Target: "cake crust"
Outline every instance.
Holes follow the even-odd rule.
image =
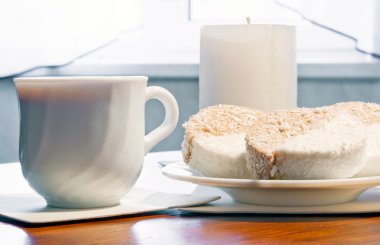
[[[188,121],[183,124],[185,131],[184,139],[182,144],[183,154],[183,159],[185,163],[188,163],[192,157],[192,142],[195,137],[200,136],[221,136],[245,133],[246,130],[256,119],[264,114],[264,112],[240,106],[220,104],[202,109],[196,114],[190,117]]]
[[[250,171],[255,172],[259,179],[269,179],[273,177],[272,167],[276,164],[276,158],[277,160],[275,149],[291,137],[300,135],[310,130],[318,127],[323,121],[330,120],[334,117],[334,113],[326,107],[312,109],[308,108],[300,108],[289,110],[281,110],[272,112],[256,120],[254,124],[247,130],[246,135],[247,157],[247,166]]]

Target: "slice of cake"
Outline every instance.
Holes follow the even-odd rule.
[[[256,110],[238,106],[230,105],[217,105],[203,109],[193,116],[184,124],[185,132],[184,140],[182,144],[183,157],[185,162],[192,168],[209,177],[232,178],[255,178],[255,173],[248,171],[246,161],[245,131],[256,119],[265,113]]]
[[[285,111],[277,111],[266,115],[258,119],[248,130],[246,139],[247,147],[247,157],[248,169],[260,179],[322,179],[349,178],[361,171],[365,164],[364,158],[366,147],[366,127],[354,116],[348,115],[351,113],[343,113],[329,107],[311,109],[302,108]]]
[[[347,102],[345,103],[339,103],[331,107],[335,108],[338,111],[344,111],[355,117],[361,121],[366,127],[367,133],[367,144],[365,158],[366,163],[364,167],[360,172],[355,175],[355,177],[380,176],[380,105],[375,103],[353,102]]]

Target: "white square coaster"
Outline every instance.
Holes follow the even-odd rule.
[[[204,204],[219,199],[219,196],[190,195],[169,193],[158,192],[136,187],[129,192],[121,201],[120,205],[105,208],[87,209],[67,209],[55,208],[47,206],[43,198],[34,193],[22,194],[4,194],[0,195],[0,215],[9,219],[34,224],[39,224],[61,222],[75,221],[111,217],[126,215],[148,213],[146,212],[160,211],[174,208],[194,206]]]

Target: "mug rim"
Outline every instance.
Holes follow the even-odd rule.
[[[63,82],[67,83],[82,82],[106,83],[119,82],[145,82],[149,79],[148,78],[147,76],[48,76],[44,77],[19,77],[12,79],[16,83],[40,83]]]

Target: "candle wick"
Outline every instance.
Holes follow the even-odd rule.
[[[251,24],[251,20],[250,17],[246,17],[247,24]]]

